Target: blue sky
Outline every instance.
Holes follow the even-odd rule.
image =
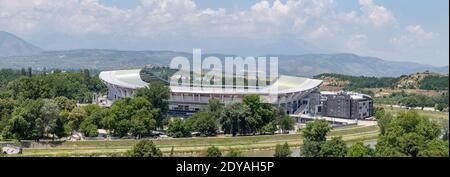
[[[374,1],[393,11],[400,21],[405,24],[414,23],[420,23],[427,27],[434,29],[444,34],[449,28],[449,0],[435,0],[431,1],[419,0],[376,0]],[[224,8],[230,11],[238,9],[247,9],[260,0],[195,0],[199,8]],[[129,9],[134,8],[141,4],[140,0],[101,0],[100,2],[106,5],[116,6],[120,8]],[[352,0],[338,0],[338,7],[346,10],[359,9],[358,1]]]
[[[229,53],[243,55],[323,53],[333,53],[346,52],[398,61],[410,61],[440,66],[448,65],[449,51],[449,0],[426,1],[422,0],[273,0],[266,1],[254,0],[225,0],[221,1],[205,0],[58,0],[0,0],[0,30],[11,32],[47,50],[60,50],[86,48],[101,48],[127,50],[164,50],[189,51],[198,47],[209,53]]]

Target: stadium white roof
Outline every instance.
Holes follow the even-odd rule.
[[[290,76],[281,75],[276,81],[275,83],[269,86],[262,89],[256,90],[225,88],[198,87],[175,86],[171,86],[172,92],[187,93],[209,93],[232,94],[259,94],[282,93],[288,93],[299,92],[309,90],[319,86],[322,82],[322,80],[311,79],[307,78]],[[99,77],[103,81],[120,87],[134,89],[145,87],[149,84],[141,80],[140,73],[140,69],[134,69],[132,70],[127,70],[105,71],[100,73]]]

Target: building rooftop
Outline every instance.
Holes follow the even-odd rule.
[[[282,93],[288,93],[304,91],[312,89],[318,87],[322,82],[322,80],[311,79],[307,78],[282,75],[271,85],[258,89],[230,88],[226,88],[198,87],[176,86],[171,86],[172,92],[193,93],[210,93],[233,94],[259,94]],[[107,71],[101,72],[99,76],[102,80],[111,84],[116,85],[121,87],[133,89],[140,88],[147,86],[148,84],[141,79],[140,74],[141,69],[135,69],[131,70],[125,70]]]

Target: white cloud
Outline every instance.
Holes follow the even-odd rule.
[[[308,34],[309,38],[314,39],[318,39],[322,38],[331,37],[333,35],[332,32],[325,26],[323,25],[319,27],[315,30]]]
[[[380,6],[374,3],[373,0],[359,0],[359,4],[362,6],[361,9],[363,12],[365,17],[370,20],[371,23],[376,27],[384,27],[384,26],[394,22],[397,21],[391,11],[386,8],[382,6]]]
[[[365,50],[367,46],[366,47],[366,43],[368,39],[367,35],[363,34],[352,34],[354,35],[350,35],[349,40],[347,42],[347,46],[350,51],[355,51],[353,52]]]
[[[390,42],[396,46],[400,47],[404,47],[413,48],[422,47],[426,46],[429,42],[435,39],[438,35],[439,34],[431,32],[427,32],[419,25],[417,25],[413,26],[411,25],[406,27],[406,34],[400,35],[399,37],[395,37],[391,38]]]
[[[389,56],[386,52],[372,46],[386,46],[390,43],[398,47],[403,46],[413,47],[424,46],[427,42],[436,38],[436,33],[426,31],[419,25],[406,27],[405,34],[399,34],[393,26],[398,26],[394,13],[389,9],[370,0],[358,0],[360,8],[347,11],[337,8],[337,2],[333,0],[276,0],[272,1],[262,0],[243,10],[228,11],[222,8],[199,8],[194,0],[141,0],[141,4],[134,8],[126,9],[103,5],[99,0],[0,0],[0,29],[24,36],[39,36],[40,40],[46,36],[52,37],[57,34],[75,38],[87,36],[89,42],[97,40],[111,41],[118,40],[116,46],[131,46],[133,41],[138,41],[135,46],[144,46],[150,43],[149,47],[166,45],[168,49],[177,50],[174,45],[186,45],[193,48],[198,43],[210,40],[218,40],[207,44],[214,44],[216,49],[225,48],[231,45],[236,48],[242,48],[256,46],[261,43],[276,44],[284,44],[283,40],[289,39],[300,46],[307,43],[335,51],[356,51],[360,54],[368,53],[373,54],[381,53],[385,56]],[[102,46],[115,42],[98,42],[97,48],[109,48]],[[250,42],[244,44],[233,41],[237,39]],[[273,50],[282,49],[284,46],[277,45]],[[82,44],[76,48],[85,48]],[[63,46],[54,43],[53,46]]]

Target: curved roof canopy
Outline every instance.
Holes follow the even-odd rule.
[[[275,80],[273,84],[263,88],[256,90],[250,90],[242,88],[237,89],[229,88],[196,87],[178,86],[171,86],[172,92],[189,93],[203,93],[207,94],[210,93],[233,94],[259,94],[282,93],[288,93],[299,92],[309,90],[319,86],[322,82],[322,80],[311,79],[307,78],[290,76],[281,75]],[[140,73],[141,69],[134,69],[132,70],[125,70],[107,71],[101,72],[99,76],[101,80],[111,84],[126,88],[135,89],[144,87],[149,84],[145,82],[141,79]]]

